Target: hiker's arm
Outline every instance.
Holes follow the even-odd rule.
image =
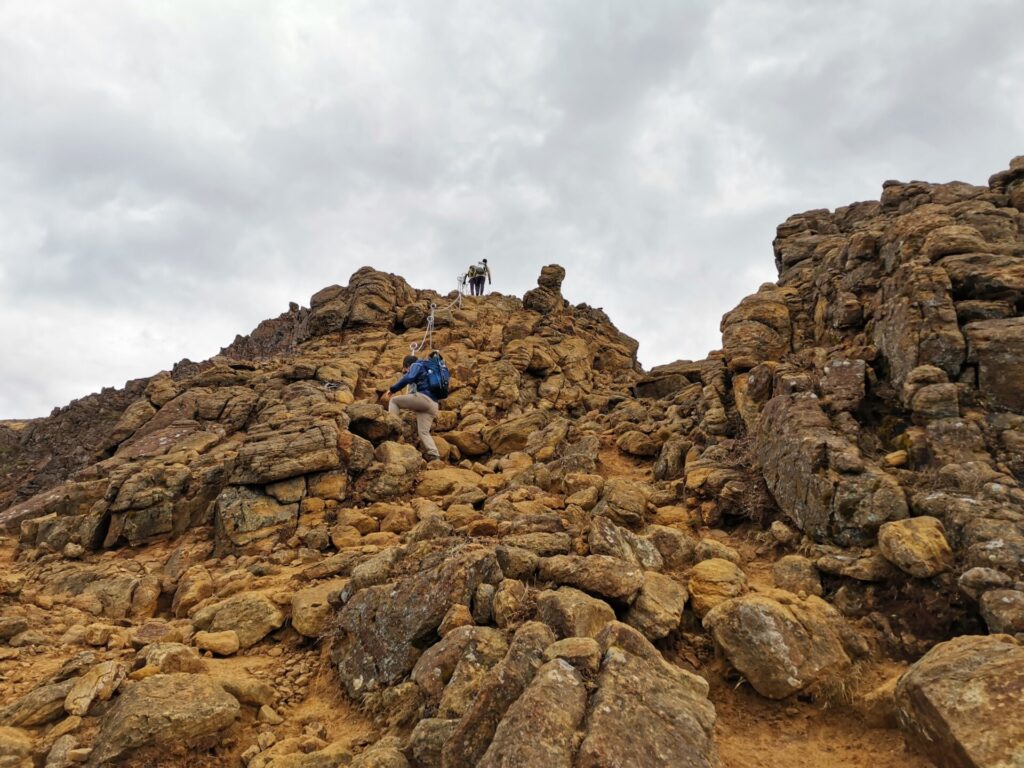
[[[488,265],[486,272],[488,278],[488,282],[490,285],[492,280],[491,276],[491,272],[489,267]]]
[[[420,363],[414,363],[401,379],[389,388],[389,392],[393,394],[415,381],[420,369]]]

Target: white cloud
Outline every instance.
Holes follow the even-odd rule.
[[[38,0],[0,5],[0,341],[6,375],[0,391],[0,418],[41,415],[72,398],[167,367],[184,355],[199,360],[258,323],[367,264],[402,274],[416,286],[447,290],[467,263],[487,254],[502,292],[523,294],[546,262],[567,266],[566,296],[605,308],[620,328],[639,339],[645,365],[701,356],[719,344],[719,317],[773,274],[771,243],[775,225],[793,212],[877,197],[884,178],[962,179],[980,183],[1022,149],[1024,61],[1015,33],[1024,25],[1024,6],[1014,0],[796,3],[587,0],[336,2],[201,1]]]

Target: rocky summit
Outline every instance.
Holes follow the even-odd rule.
[[[779,226],[774,245],[778,282],[763,285],[722,319],[722,350],[642,371],[635,341],[617,330],[603,311],[563,299],[564,268],[548,265],[523,299],[495,294],[473,299],[414,289],[400,277],[365,268],[235,340],[217,355],[80,399],[39,420],[0,423],[0,610],[0,766],[246,766],[253,768],[681,767],[836,766],[998,768],[1024,765],[1024,157],[984,185],[885,182],[879,200],[795,215]],[[422,456],[412,415],[394,417],[378,404],[413,344],[440,349],[453,375],[434,427],[440,460]]]

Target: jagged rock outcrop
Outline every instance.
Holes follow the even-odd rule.
[[[0,578],[0,664],[41,657],[38,676],[13,668],[13,692],[2,712],[13,751],[55,764],[143,759],[162,750],[184,760],[216,742],[214,758],[261,768],[292,766],[719,766],[713,701],[741,680],[766,700],[869,702],[942,765],[996,765],[1013,759],[1014,730],[995,726],[1024,668],[1017,640],[1024,639],[1024,409],[1017,383],[1024,378],[1024,159],[983,186],[886,182],[879,201],[798,214],[779,226],[774,247],[779,276],[722,318],[723,350],[641,372],[635,342],[617,331],[602,311],[563,298],[564,269],[550,264],[526,296],[443,297],[367,267],[242,337],[214,357],[78,401],[47,419],[0,427],[0,520],[10,533],[10,570]],[[422,336],[432,304],[437,307],[433,337],[454,377],[433,429],[442,460],[428,463],[419,452],[412,420],[390,416],[375,400],[397,377],[403,356]],[[341,739],[296,705],[324,694],[366,728]],[[861,681],[916,660],[906,673],[864,696]]]

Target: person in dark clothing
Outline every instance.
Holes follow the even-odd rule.
[[[470,277],[471,292],[473,296],[483,296],[484,288],[485,279],[489,285],[491,282],[491,274],[486,257],[478,263],[470,267],[469,273]]]
[[[402,408],[416,413],[417,428],[419,438],[430,460],[435,460],[440,458],[437,446],[431,435],[430,430],[439,410],[437,403],[430,394],[428,383],[428,374],[426,366],[414,355],[407,355],[403,361],[403,376],[382,395],[381,402],[387,406],[389,413],[398,416]],[[394,396],[397,391],[409,386],[409,394]]]

